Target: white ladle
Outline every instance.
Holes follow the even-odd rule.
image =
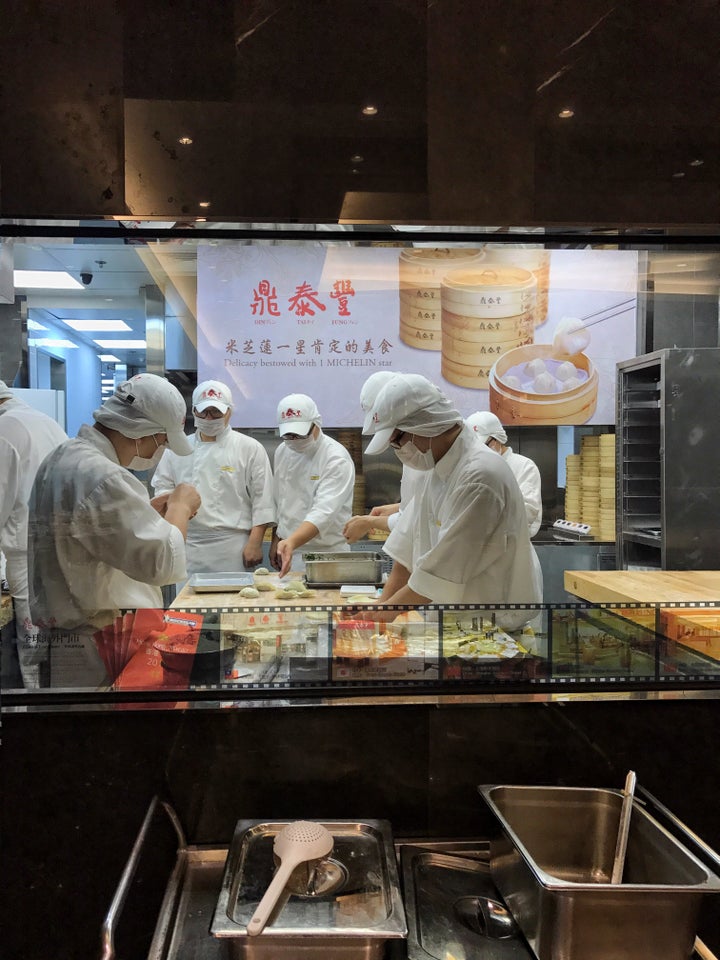
[[[332,834],[321,824],[310,821],[297,821],[287,825],[276,835],[273,845],[273,852],[281,861],[266,891],[247,925],[247,935],[254,936],[261,934],[273,910],[293,871],[300,863],[325,857],[331,852],[334,843]]]
[[[551,356],[555,358],[577,355],[586,349],[590,341],[590,334],[586,332],[587,328],[593,325],[620,315],[628,311],[635,302],[634,298],[611,306],[583,318],[569,317],[563,317],[558,324],[553,338]]]

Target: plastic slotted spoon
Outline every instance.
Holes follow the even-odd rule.
[[[325,857],[331,852],[334,843],[333,836],[322,824],[310,821],[297,821],[287,825],[276,835],[273,845],[273,852],[280,860],[280,864],[246,928],[248,936],[256,936],[262,932],[273,910],[293,871],[300,863]]]

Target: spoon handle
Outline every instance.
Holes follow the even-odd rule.
[[[256,936],[262,932],[274,908],[279,897],[287,883],[295,865],[289,858],[281,862],[247,926],[246,930],[249,936]]]

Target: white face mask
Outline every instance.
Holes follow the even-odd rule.
[[[153,436],[156,445],[156,449],[153,455],[149,458],[140,456],[139,452],[133,457],[127,468],[134,471],[144,471],[154,468],[159,462],[166,448],[166,444],[159,445]],[[138,442],[136,438],[136,450],[139,451]]]
[[[313,430],[311,429],[310,433],[305,437],[294,439],[284,439],[285,444],[292,450],[297,453],[307,453],[312,452],[317,439],[313,434]]]
[[[407,466],[419,471],[427,471],[432,469],[435,465],[435,460],[431,447],[426,451],[422,451],[410,440],[394,451],[400,462]]]
[[[195,415],[194,422],[196,429],[206,436],[219,437],[227,428],[227,424],[224,417],[217,419],[204,419]]]

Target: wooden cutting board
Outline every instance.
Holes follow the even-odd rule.
[[[564,576],[564,590],[583,600],[595,603],[628,602],[666,603],[681,602],[717,602],[720,606],[720,571],[635,571],[627,570],[605,571],[580,571],[566,570]]]

